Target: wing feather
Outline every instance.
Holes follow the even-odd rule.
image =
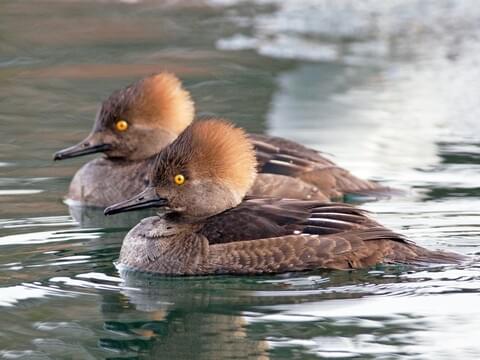
[[[329,234],[358,229],[365,229],[379,225],[373,220],[367,216],[366,212],[346,204],[326,204],[316,201],[305,201],[282,199],[273,199],[251,198],[242,202],[239,206],[209,218],[199,232],[208,239],[210,244],[214,244],[285,236],[293,234]]]
[[[306,147],[302,145],[286,139],[256,134],[248,134],[255,148],[257,157],[259,173],[266,173],[286,176],[299,179],[306,183],[314,186],[327,197],[331,199],[339,198],[348,193],[380,196],[388,194],[391,189],[371,181],[361,179],[355,176],[348,171],[338,166],[317,151]],[[262,195],[260,191],[252,194]],[[281,194],[276,194],[281,197],[288,197]]]

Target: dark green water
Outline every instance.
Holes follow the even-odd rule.
[[[7,359],[300,359],[326,358],[355,359],[478,359],[480,355],[480,268],[474,257],[480,247],[480,101],[480,9],[475,1],[312,1],[173,1],[169,3],[145,1],[4,1],[0,4],[0,357]],[[333,160],[360,176],[372,178],[405,190],[405,195],[363,205],[385,225],[402,232],[423,246],[473,255],[471,263],[462,267],[429,269],[385,268],[351,272],[317,272],[265,277],[154,278],[138,277],[120,278],[114,266],[129,219],[105,220],[99,212],[80,225],[74,221],[62,199],[73,174],[86,159],[52,163],[52,152],[77,142],[89,132],[99,102],[115,89],[147,74],[164,69],[177,72],[194,96],[199,113],[226,116],[251,131],[285,136],[334,155]]]

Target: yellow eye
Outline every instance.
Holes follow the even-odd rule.
[[[124,120],[120,120],[115,123],[115,128],[119,131],[124,131],[128,129],[128,122]]]
[[[181,174],[177,174],[174,178],[174,180],[177,185],[181,185],[184,184],[185,180],[185,177]]]

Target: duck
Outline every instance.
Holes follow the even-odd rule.
[[[148,76],[112,93],[101,105],[95,119],[92,131],[83,141],[75,145],[54,153],[54,160],[60,160],[102,152],[104,156],[88,162],[77,171],[70,184],[67,199],[73,203],[97,207],[104,207],[136,194],[145,186],[149,169],[157,153],[172,142],[195,119],[195,107],[190,93],[185,89],[177,76],[167,71]],[[387,188],[375,182],[361,179],[335,164],[319,152],[290,140],[259,134],[247,135],[254,146],[257,160],[258,174],[255,182],[249,191],[250,195],[329,201],[342,199],[346,193],[363,193],[367,194],[384,193]]]
[[[102,103],[96,115],[93,128],[88,136],[77,144],[54,153],[54,160],[62,160],[102,152],[103,156],[88,162],[75,173],[68,190],[67,199],[70,203],[96,207],[105,207],[137,193],[143,188],[148,181],[147,175],[149,167],[158,152],[171,142],[191,123],[194,116],[194,105],[189,93],[183,88],[177,77],[169,73],[163,73],[156,76],[147,77],[114,92]]]
[[[241,129],[222,119],[210,119],[194,122],[158,154],[149,174],[149,185],[138,195],[106,208],[104,213],[108,215],[147,208],[156,208],[157,215],[145,218],[128,232],[123,241],[117,265],[122,269],[165,275],[204,275],[225,274],[244,275],[280,273],[318,269],[337,269],[346,270],[366,268],[379,264],[394,264],[457,263],[463,258],[459,255],[438,251],[431,251],[416,245],[403,236],[383,227],[362,210],[347,204],[307,200],[247,196],[250,187],[254,185],[258,167],[255,149],[248,135]]]

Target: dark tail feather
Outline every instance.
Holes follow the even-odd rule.
[[[412,249],[415,254],[410,255],[403,258],[391,259],[393,263],[399,263],[417,266],[446,265],[458,265],[463,263],[467,261],[468,257],[457,253],[442,251],[431,251],[424,248],[419,247],[415,245],[410,245],[416,247]]]

